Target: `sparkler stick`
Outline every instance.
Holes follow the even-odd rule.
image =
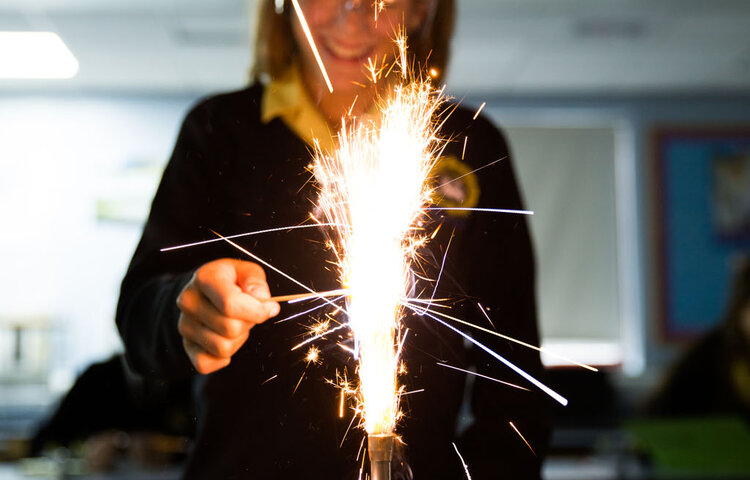
[[[368,437],[368,449],[370,460],[371,480],[391,480],[391,465],[395,440],[395,435],[391,434],[370,434]]]
[[[341,308],[325,297],[320,297],[319,294],[305,285],[276,267],[229,239],[212,230],[213,233],[234,247],[259,263],[276,272],[323,300],[325,302],[336,308]]]
[[[323,292],[307,293],[284,295],[272,297],[266,300],[267,301],[292,303],[316,298],[337,296],[348,293],[348,289],[337,289],[335,290],[327,291]]]

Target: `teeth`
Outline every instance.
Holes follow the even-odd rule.
[[[364,57],[369,53],[370,49],[369,47],[361,48],[351,48],[347,47],[334,43],[328,43],[327,41],[326,45],[331,52],[336,56],[342,59],[347,60],[356,60],[360,59]]]

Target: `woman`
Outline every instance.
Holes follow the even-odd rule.
[[[355,375],[351,355],[335,346],[335,341],[323,342],[323,363],[305,363],[300,352],[290,350],[304,332],[305,317],[283,322],[266,321],[280,312],[280,305],[265,300],[272,294],[298,291],[297,285],[238,256],[238,252],[223,242],[163,253],[158,249],[214,236],[210,230],[230,234],[298,224],[306,220],[315,193],[305,169],[314,137],[327,149],[342,115],[351,108],[355,115],[369,113],[376,90],[367,86],[362,63],[368,58],[392,57],[392,35],[397,27],[407,28],[412,59],[439,76],[444,70],[453,22],[453,0],[386,0],[376,23],[370,1],[318,0],[300,1],[334,88],[330,94],[290,3],[266,0],[261,4],[253,84],[245,90],[205,99],[188,114],[156,195],[144,233],[122,285],[117,320],[131,368],[141,374],[171,380],[197,373],[198,430],[185,478],[354,479],[363,461],[358,455],[362,431],[350,428],[351,412],[339,417],[337,391],[324,381],[343,373]],[[407,389],[426,389],[403,399],[406,418],[398,429],[406,444],[394,475],[426,479],[461,478],[464,474],[451,442],[456,442],[475,478],[538,478],[540,458],[532,454],[507,423],[513,421],[542,456],[547,436],[544,394],[510,389],[482,379],[474,381],[470,399],[474,421],[456,434],[465,381],[463,374],[437,366],[436,360],[517,383],[512,373],[483,353],[467,351],[460,337],[422,317],[407,318],[410,333],[405,350]],[[447,216],[432,248],[437,265],[453,233],[440,295],[477,297],[487,306],[499,331],[531,343],[538,343],[535,319],[533,262],[525,220],[519,216],[480,215]],[[447,146],[436,176],[456,180],[440,191],[446,202],[466,206],[522,208],[505,141],[490,123],[459,107],[444,124],[441,134],[461,138]],[[243,247],[316,290],[335,288],[335,275],[325,268],[330,258],[317,231],[301,230],[241,238]],[[542,372],[538,355],[486,337],[476,336],[535,376]],[[470,301],[454,312],[476,322],[486,322]],[[506,158],[480,176],[466,173],[500,158]],[[284,307],[282,318],[309,307]]]

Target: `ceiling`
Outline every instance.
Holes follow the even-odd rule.
[[[459,0],[459,17],[448,81],[451,90],[468,94],[571,94],[736,92],[750,93],[750,1],[737,0]],[[0,30],[53,30],[60,35],[80,62],[80,72],[74,79],[61,81],[22,81],[0,80],[0,92],[33,91],[129,92],[190,94],[241,87],[246,81],[251,54],[249,28],[255,0],[1,0],[0,5]]]

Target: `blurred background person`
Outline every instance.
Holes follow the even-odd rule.
[[[668,416],[740,415],[750,422],[750,261],[746,257],[738,264],[732,285],[731,294],[721,323],[693,344],[669,370],[662,384],[647,405],[646,410],[650,415]]]

